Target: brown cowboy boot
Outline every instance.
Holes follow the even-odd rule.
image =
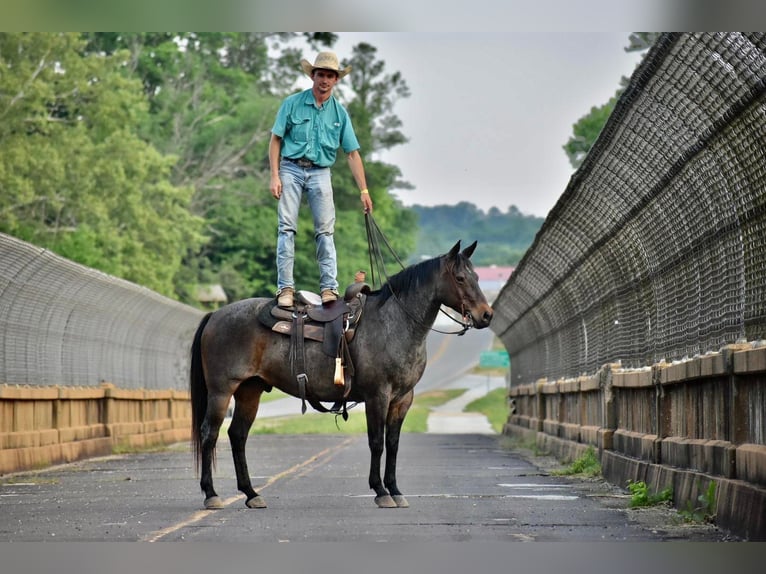
[[[278,291],[277,296],[277,305],[282,308],[292,308],[294,305],[294,288],[290,287],[286,287]]]
[[[321,291],[321,296],[322,304],[332,303],[338,299],[338,292],[334,290],[330,289],[326,289]]]

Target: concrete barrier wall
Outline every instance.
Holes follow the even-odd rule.
[[[54,464],[70,462],[88,457],[190,440],[191,410],[188,392],[176,390],[144,390],[120,389],[109,383],[104,383],[98,387],[40,387],[0,385],[0,475],[16,471],[47,467]]]
[[[512,409],[503,433],[535,440],[538,447],[566,460],[573,460],[592,447],[598,450],[605,480],[626,487],[629,481],[645,481],[655,493],[672,486],[674,505],[681,509],[694,508],[711,483],[716,483],[716,524],[750,540],[766,540],[766,346],[743,344],[724,347],[720,352],[670,364],[661,363],[642,369],[622,369],[619,364],[606,364],[593,376],[551,381],[543,380],[510,388],[509,393]]]

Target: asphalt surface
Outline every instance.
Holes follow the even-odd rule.
[[[72,541],[321,542],[596,541],[732,540],[712,526],[684,526],[670,510],[628,511],[628,494],[603,482],[550,475],[551,459],[531,457],[508,446],[506,437],[484,433],[454,434],[449,433],[403,434],[400,444],[398,482],[411,508],[378,509],[367,486],[369,455],[365,435],[257,435],[248,441],[248,456],[253,482],[268,504],[268,509],[247,509],[238,491],[227,441],[219,443],[215,485],[226,507],[215,511],[205,510],[188,445],[178,444],[166,451],[100,458],[0,479],[0,542],[27,541]]]

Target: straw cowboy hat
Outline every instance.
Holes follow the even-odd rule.
[[[339,64],[338,56],[333,52],[320,52],[317,56],[313,65],[303,58],[300,63],[300,64],[305,74],[311,77],[314,69],[324,69],[334,71],[338,73],[338,79],[340,79],[347,75],[351,70],[351,65],[341,70]]]

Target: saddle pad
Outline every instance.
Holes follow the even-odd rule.
[[[258,312],[257,317],[259,322],[266,327],[271,329],[278,320],[272,314],[272,309],[279,309],[276,305],[276,298],[265,303]],[[291,315],[285,319],[291,320]]]

